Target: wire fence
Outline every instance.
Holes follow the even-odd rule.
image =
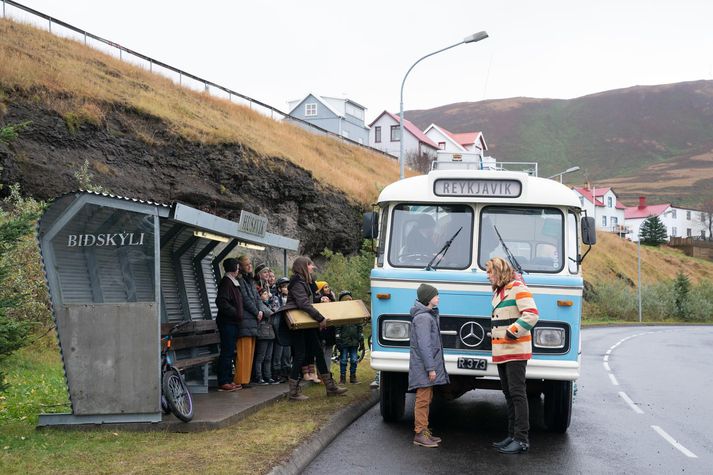
[[[61,37],[75,40],[95,49],[126,62],[164,76],[184,87],[197,91],[201,91],[213,96],[229,100],[234,103],[246,106],[275,120],[287,120],[298,125],[316,134],[329,136],[393,159],[396,158],[381,150],[361,143],[313,124],[300,118],[291,115],[263,102],[170,65],[74,26],[68,23],[11,0],[2,0],[2,17],[40,27],[47,26],[49,32]]]

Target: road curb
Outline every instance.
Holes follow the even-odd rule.
[[[287,460],[272,468],[268,475],[293,475],[300,474],[334,439],[338,435],[379,401],[379,391],[372,390],[371,395],[365,400],[355,405],[351,405],[343,409],[331,417],[329,421],[306,441],[295,448],[290,454]]]

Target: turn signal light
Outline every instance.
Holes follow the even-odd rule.
[[[377,293],[377,298],[383,300],[387,300],[391,298],[391,294],[389,293]]]
[[[573,301],[569,300],[557,300],[557,305],[563,307],[569,307],[573,306]]]

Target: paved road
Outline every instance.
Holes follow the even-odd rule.
[[[407,395],[407,412],[402,421],[394,424],[383,423],[377,405],[340,435],[306,470],[306,474],[365,473],[414,474],[419,473],[563,473],[630,473],[634,474],[669,473],[713,474],[713,368],[713,326],[701,327],[626,327],[586,329],[583,333],[583,372],[578,382],[571,426],[566,434],[548,433],[543,425],[541,404],[531,404],[531,450],[527,455],[505,456],[490,448],[490,442],[502,438],[506,420],[504,400],[498,391],[473,391],[456,401],[432,408],[431,419],[434,432],[445,439],[439,449],[426,449],[412,445],[413,395]]]

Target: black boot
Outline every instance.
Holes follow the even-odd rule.
[[[327,396],[333,396],[342,395],[348,391],[348,388],[338,387],[331,374],[331,373],[320,374],[321,379],[324,383],[326,391]]]

